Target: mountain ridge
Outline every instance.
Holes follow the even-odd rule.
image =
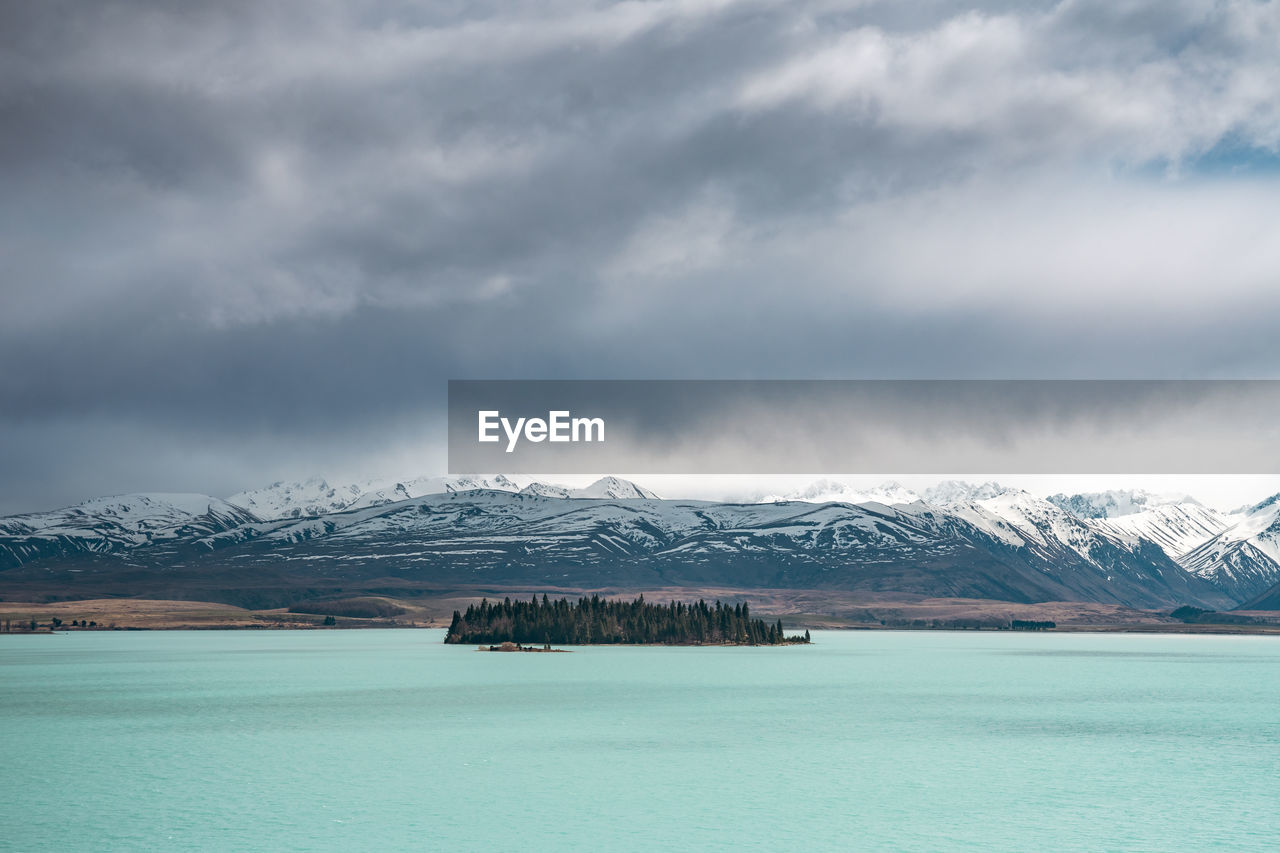
[[[1233,524],[1185,555],[1181,564],[1189,571],[1219,587],[1244,604],[1266,597],[1267,593],[1280,582],[1280,493],[1256,504]]]
[[[521,487],[502,474],[488,475],[424,476],[394,481],[370,480],[333,486],[320,476],[298,481],[280,481],[261,488],[238,493],[227,498],[227,502],[247,510],[262,520],[317,517],[350,509],[388,504],[433,494],[486,489],[515,492],[522,491]],[[583,489],[536,482],[525,487],[524,491],[553,497],[656,498],[655,494],[632,482],[606,475]]]
[[[0,518],[0,580],[35,579],[40,573],[137,571],[174,580],[173,567],[203,569],[209,578],[184,576],[183,583],[204,583],[225,576],[241,584],[283,573],[299,584],[316,572],[353,573],[362,583],[377,575],[454,583],[465,581],[548,583],[570,577],[588,586],[624,576],[638,582],[796,584],[1015,601],[1074,600],[1156,607],[1185,604],[1223,610],[1256,598],[1280,581],[1280,504],[1268,498],[1243,520],[1217,513],[1196,503],[1164,505],[1114,518],[1083,518],[1047,499],[994,483],[943,482],[933,493],[937,504],[890,482],[865,502],[789,500],[767,503],[664,500],[632,482],[608,476],[581,490],[535,482],[520,489],[504,475],[469,478],[420,478],[350,496],[319,477],[248,493],[262,514],[209,496],[146,494],[97,499],[62,510]],[[853,496],[844,484],[820,481],[801,494]],[[335,495],[343,508],[304,516],[304,507],[326,507]]]
[[[1141,489],[1129,489],[1067,495],[1060,493],[1047,497],[1048,501],[1084,519],[1113,519],[1135,514],[1158,507],[1175,504],[1200,504],[1187,494],[1157,494]]]
[[[474,490],[436,494],[301,519],[239,519],[239,523],[203,528],[182,539],[164,538],[121,551],[95,552],[80,565],[56,558],[7,569],[6,579],[49,580],[51,573],[72,586],[127,570],[143,584],[162,585],[168,590],[215,585],[225,597],[246,594],[236,583],[259,588],[275,579],[295,585],[371,583],[383,578],[426,584],[476,583],[593,586],[721,584],[734,587],[825,588],[1030,602],[1056,600],[1099,601],[1137,607],[1169,607],[1185,603],[1217,608],[1233,603],[1210,584],[1185,572],[1149,541],[1107,535],[1026,492],[1004,498],[1020,513],[1012,521],[980,503],[959,514],[921,502],[899,507],[837,503],[742,504],[652,499],[555,498],[496,490]]]

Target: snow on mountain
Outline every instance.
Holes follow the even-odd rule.
[[[374,480],[335,486],[318,477],[296,482],[278,482],[264,488],[240,493],[227,499],[230,503],[248,510],[263,520],[315,517],[349,509],[386,504],[431,494],[478,489],[517,491],[519,487],[501,474],[493,476],[422,477],[396,482]]]
[[[1140,513],[1155,507],[1177,504],[1199,505],[1197,501],[1185,494],[1156,494],[1140,489],[1128,490],[1113,490],[1102,492],[1067,495],[1059,493],[1048,497],[1048,501],[1084,519],[1116,518]]]
[[[569,490],[569,497],[580,498],[620,500],[632,500],[636,499],[655,500],[659,499],[656,494],[630,481],[607,475],[584,488]]]
[[[162,541],[171,541],[208,535],[258,521],[253,514],[228,502],[204,495],[188,494],[144,493],[97,498],[58,510],[0,518],[0,564],[17,565],[40,558],[136,548]]]
[[[347,510],[387,504],[434,494],[444,494],[482,489],[509,492],[519,492],[519,487],[502,474],[491,475],[423,477],[403,481],[363,491],[358,497],[347,505]]]
[[[293,482],[277,482],[263,488],[238,493],[227,498],[227,502],[247,510],[263,520],[308,517],[344,510],[359,497],[363,489],[353,484],[333,487],[322,478],[314,477],[306,480]]]
[[[793,502],[743,504],[666,500],[618,478],[606,478],[578,492],[594,499],[567,499],[512,491],[457,488],[473,482],[401,483],[406,494],[423,487],[443,489],[423,496],[306,517],[262,519],[241,508],[204,496],[132,496],[94,501],[56,512],[0,519],[0,564],[31,572],[28,581],[58,568],[78,571],[91,554],[95,573],[124,567],[134,579],[150,571],[155,590],[170,595],[181,576],[229,590],[254,577],[248,600],[259,601],[262,577],[301,577],[400,578],[418,583],[534,583],[589,587],[633,583],[853,589],[1022,601],[1090,600],[1154,608],[1185,603],[1220,608],[1230,600],[1206,581],[1185,572],[1151,541],[1099,530],[1044,500],[1014,490],[947,510],[921,501],[903,505]]]
[[[760,503],[774,503],[790,501],[798,501],[810,503],[826,503],[830,502],[856,504],[877,503],[888,506],[909,504],[921,500],[920,495],[895,482],[886,482],[867,490],[856,489],[844,483],[822,478],[803,490],[783,495],[770,495],[761,499]]]
[[[319,477],[295,482],[279,482],[264,488],[240,493],[228,498],[228,502],[248,510],[264,521],[320,517],[327,514],[389,504],[436,494],[445,494],[477,490],[516,492],[558,498],[633,499],[655,499],[657,495],[635,484],[615,477],[606,477],[585,488],[569,488],[553,484],[535,482],[522,489],[503,474],[478,475],[420,477],[397,481],[375,480],[334,486]]]
[[[949,512],[1013,546],[1034,548],[1047,554],[1062,553],[1067,548],[1086,561],[1096,562],[1100,552],[1118,549],[1134,554],[1152,545],[1138,536],[1124,531],[1100,528],[1049,502],[1022,490],[1007,489],[995,496],[949,507]]]
[[[1101,529],[1131,536],[1140,536],[1156,543],[1173,559],[1179,560],[1193,550],[1235,524],[1238,518],[1226,515],[1196,503],[1176,503],[1151,507],[1145,510],[1113,517],[1091,517],[1092,523]]]
[[[90,499],[70,507],[46,512],[17,515],[0,518],[0,530],[10,533],[57,535],[76,534],[97,530],[146,539],[148,534],[171,528],[199,516],[214,515],[229,519],[254,520],[251,515],[225,501],[199,494],[140,493]]]
[[[619,558],[663,555],[663,559],[698,562],[713,555],[746,554],[769,560],[784,540],[788,551],[811,551],[820,559],[833,550],[874,548],[879,554],[898,546],[927,546],[931,536],[907,520],[850,507],[738,504],[634,498],[572,500],[488,491],[430,495],[399,504],[362,508],[320,518],[249,525],[250,531],[228,531],[207,537],[202,544],[214,551],[252,541],[257,546],[269,542],[331,550],[345,563],[389,557],[405,565],[443,555],[487,566],[532,560],[549,565],[612,562]],[[600,489],[619,490],[619,483],[603,483]]]
[[[1265,593],[1280,582],[1280,493],[1252,507],[1234,524],[1185,555],[1180,563],[1189,571],[1219,587],[1239,603],[1245,603]]]
[[[567,498],[571,496],[572,489],[561,485],[544,483],[534,481],[520,490],[520,494],[532,495],[544,497],[557,498]]]
[[[1197,598],[1219,608],[1230,605],[1231,599],[1226,594],[1206,591],[1208,585],[1188,573],[1153,541],[1124,532],[1102,529],[1046,501],[1021,490],[1009,489],[993,497],[948,507],[944,513],[964,521],[1020,553],[1025,549],[1044,561],[1078,593],[1082,592],[1097,601],[1109,597],[1134,603],[1154,593],[1171,602]]]
[[[522,489],[502,474],[488,476],[461,476],[420,478],[365,492],[346,508],[353,509],[386,504],[436,494],[444,494],[477,490],[501,491],[556,498],[631,499],[658,499],[654,493],[634,483],[611,476],[603,478],[584,488],[571,488],[555,484],[534,482]]]
[[[947,507],[996,497],[1010,490],[994,481],[976,485],[964,481],[948,480],[937,484],[923,491],[923,499],[936,506]]]
[[[1132,551],[1141,539],[1154,543],[1175,561],[1232,525],[1236,518],[1209,509],[1189,498],[1179,504],[1177,495],[1157,495],[1139,490],[1037,498],[1024,491],[989,483],[979,486],[951,480],[925,491],[925,498],[1012,544],[1025,543],[1046,547],[1058,541],[1088,560],[1097,546],[1097,535]],[[1151,504],[1146,510],[1133,510]]]
[[[423,478],[396,484],[392,487],[367,492],[348,507],[353,508],[372,506],[436,494],[481,490],[501,491],[556,498],[581,498],[627,500],[632,499],[658,499],[656,494],[632,482],[609,476],[600,479],[585,488],[573,488],[535,481],[522,489],[504,475],[499,474],[491,476],[467,476]]]
[[[1188,574],[1150,542],[1107,535],[1054,506],[1022,493],[969,505],[955,514],[921,502],[897,507],[806,502],[731,504],[698,501],[613,499],[574,500],[483,490],[442,494],[308,519],[252,525],[208,537],[200,542],[215,562],[261,561],[265,567],[289,563],[327,570],[464,582],[532,582],[590,586],[631,582],[695,583],[817,588],[831,587],[1010,600],[1094,600],[1153,608],[1189,603],[1217,608],[1229,602],[1211,586]]]
[[[1003,533],[1005,539],[1011,532],[1024,542],[1046,547],[1056,544],[1064,545],[1086,559],[1090,559],[1099,535],[1093,528],[1047,501],[1036,497],[1024,491],[1009,489],[991,497],[953,506],[952,511],[957,515],[977,522],[983,518],[986,528]],[[1003,523],[991,524],[991,516]]]

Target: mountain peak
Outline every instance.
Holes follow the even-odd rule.
[[[842,482],[826,479],[820,479],[812,483],[805,489],[781,495],[770,495],[760,499],[759,503],[774,503],[792,501],[799,501],[809,503],[845,503],[854,504],[877,503],[888,505],[911,504],[921,499],[919,495],[894,481],[885,482],[868,490],[857,489]]]
[[[1280,492],[1261,501],[1244,511],[1248,514],[1256,513],[1280,503]]]
[[[1179,561],[1188,553],[1232,526],[1233,519],[1199,504],[1185,503],[1155,505],[1142,511],[1113,518],[1097,518],[1088,520],[1096,527],[1125,535],[1141,537],[1157,543],[1174,561]]]
[[[519,490],[523,494],[562,499],[574,498],[626,500],[639,499],[660,499],[655,493],[633,482],[612,475],[603,477],[586,487],[580,488],[571,488],[558,484],[536,481]]]
[[[613,476],[605,476],[585,488],[570,490],[570,497],[606,499],[659,499],[656,494],[632,482]]]
[[[226,499],[228,503],[248,511],[265,520],[316,516],[344,509],[359,496],[362,490],[356,485],[333,487],[322,477],[313,476],[301,481],[278,481],[268,486],[235,494]]]
[[[569,498],[572,490],[567,487],[556,484],[545,483],[536,481],[520,489],[520,494],[533,495],[542,497],[559,498]]]
[[[1199,505],[1195,499],[1185,494],[1156,494],[1140,489],[1131,489],[1077,494],[1069,496],[1059,493],[1049,497],[1048,501],[1080,518],[1091,519],[1114,518],[1141,512],[1154,507],[1175,504],[1188,504]]]
[[[1012,490],[993,481],[980,484],[975,484],[958,480],[947,480],[939,483],[925,490],[923,497],[927,502],[944,507],[993,498]]]

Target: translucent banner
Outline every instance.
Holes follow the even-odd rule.
[[[895,473],[900,474],[1007,473],[1280,474],[1280,380],[1012,380],[808,380],[792,381],[606,380],[460,381],[449,382],[448,450],[450,472],[689,474]]]

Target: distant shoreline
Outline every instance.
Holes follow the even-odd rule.
[[[898,600],[888,599],[841,600],[840,594],[810,591],[804,596],[782,599],[774,591],[714,590],[688,590],[681,598],[696,594],[751,601],[753,611],[783,621],[788,630],[943,631],[997,633],[1105,633],[1266,636],[1280,634],[1280,612],[1232,612],[1228,617],[1257,619],[1257,624],[1185,623],[1156,612],[1085,603],[1059,602],[1027,605],[989,600],[947,599]],[[213,602],[117,598],[41,603],[0,600],[0,636],[106,631],[235,630],[371,630],[395,628],[448,629],[450,612],[461,602],[479,600],[482,594],[465,592],[431,599],[377,599],[389,615],[363,617],[291,612],[285,608],[254,610]],[[998,624],[1013,619],[1053,621],[1054,628],[1033,631],[1011,630]],[[645,591],[646,598],[659,599],[664,591]],[[357,610],[347,600],[333,610]],[[32,633],[28,627],[34,618],[39,629]],[[828,613],[816,610],[827,604]]]
[[[884,633],[933,633],[1023,635],[1032,634],[1125,634],[1159,636],[1280,636],[1280,627],[1272,626],[1161,626],[1099,625],[1095,626],[1069,626],[1038,631],[1018,631],[988,628],[975,629],[926,627],[922,628],[873,626],[809,627],[813,631]],[[295,625],[180,624],[168,626],[123,626],[88,628],[49,628],[43,626],[35,631],[26,630],[0,631],[0,642],[6,637],[31,636],[55,636],[90,633],[162,633],[182,631],[233,632],[275,632],[286,631],[311,633],[325,631],[430,630],[447,630],[445,625],[368,624],[319,627]],[[781,648],[809,645],[801,643],[759,644],[720,642],[701,643],[599,643],[579,644],[576,648],[640,647],[697,648]],[[562,652],[571,650],[558,648],[548,649],[526,646],[520,649],[502,650],[486,646],[474,648],[478,651]],[[464,649],[471,648],[465,644],[452,644]],[[807,626],[794,626],[802,630]]]
[[[1153,626],[1115,625],[1067,626],[1037,631],[982,628],[875,626],[817,626],[795,625],[796,630],[878,633],[933,633],[1022,635],[1033,634],[1119,634],[1185,636],[1280,636],[1280,626],[1173,625]],[[182,624],[159,626],[116,625],[112,627],[48,629],[0,631],[0,640],[9,636],[50,636],[89,633],[136,633],[190,631],[224,632],[231,631],[260,632],[294,631],[299,632],[403,630],[448,630],[446,625],[392,624],[384,623],[330,626],[325,627],[281,624],[248,624]],[[708,642],[704,643],[599,643],[579,644],[580,648],[634,647],[703,648],[726,647],[778,648],[808,645],[803,643],[767,644]],[[547,649],[526,647],[517,651],[543,652]],[[486,647],[477,651],[495,651]],[[467,644],[460,644],[460,648],[468,648]],[[554,648],[549,651],[569,651]]]

